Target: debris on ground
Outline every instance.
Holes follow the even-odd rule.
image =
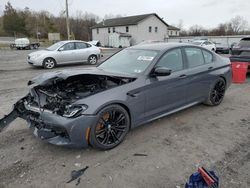
[[[21,162],[23,160],[17,160],[13,163],[16,164],[17,164]]]
[[[78,178],[76,184],[74,185],[78,186],[80,183],[81,182],[81,178]]]
[[[82,156],[80,155],[78,155],[77,154],[76,159],[78,159]]]
[[[136,153],[132,156],[149,156],[146,154],[140,153]]]
[[[18,140],[18,142],[22,142],[26,139],[22,138]]]
[[[204,168],[203,167],[199,167],[197,172],[193,173],[190,177],[188,182],[186,183],[185,188],[218,188],[219,186],[219,179],[216,175],[214,171],[208,171]]]
[[[81,167],[81,163],[75,163],[74,166],[79,167]]]
[[[75,180],[80,177],[80,176],[84,174],[84,173],[88,168],[88,166],[85,167],[85,168],[78,170],[73,170],[71,173],[71,179],[65,183],[69,183]]]

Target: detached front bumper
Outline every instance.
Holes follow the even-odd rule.
[[[0,120],[0,128],[3,127],[2,129],[8,125],[13,120],[18,117],[25,119],[28,123],[30,128],[33,132],[35,136],[52,144],[56,145],[74,147],[79,147],[81,148],[89,146],[89,139],[90,129],[92,125],[96,123],[97,119],[95,115],[82,115],[78,117],[74,118],[68,118],[60,116],[49,111],[30,106],[26,104],[21,100],[16,104],[15,103],[14,108],[11,113]]]

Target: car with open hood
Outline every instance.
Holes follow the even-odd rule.
[[[63,146],[67,146],[86,147],[90,145],[96,148],[103,149],[110,149],[116,146],[122,142],[129,131],[138,126],[175,112],[182,110],[197,104],[202,103],[214,106],[219,105],[222,101],[224,97],[226,89],[230,86],[232,74],[230,62],[228,58],[224,58],[204,48],[190,44],[176,43],[151,43],[127,48],[115,54],[96,67],[73,70],[69,70],[46,73],[36,77],[28,82],[31,88],[28,94],[15,103],[13,111],[0,120],[0,132],[16,118],[19,117],[26,120],[30,128],[36,136],[50,143]]]

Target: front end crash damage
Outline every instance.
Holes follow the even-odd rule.
[[[53,144],[80,147],[86,147],[88,144],[89,129],[97,120],[96,114],[85,114],[84,112],[89,107],[85,104],[75,104],[77,101],[95,94],[130,82],[134,80],[134,78],[101,75],[89,74],[84,74],[82,75],[76,75],[65,78],[57,76],[42,80],[38,85],[35,81],[30,81],[29,84],[34,84],[35,86],[31,88],[29,94],[21,99],[15,104],[12,112],[0,120],[0,132],[10,124],[14,120],[18,117],[25,119],[35,135],[36,136]]]

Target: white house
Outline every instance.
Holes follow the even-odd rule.
[[[140,15],[125,17],[116,18],[104,20],[96,25],[92,27],[92,36],[93,40],[99,40],[103,46],[109,46],[116,47],[120,46],[124,47],[137,44],[145,41],[150,40],[165,41],[168,37],[168,29],[169,25],[164,21],[156,14],[152,13],[153,14],[148,14]]]
[[[180,30],[180,29],[174,26],[169,25],[168,29],[168,33],[169,37],[179,36]]]

